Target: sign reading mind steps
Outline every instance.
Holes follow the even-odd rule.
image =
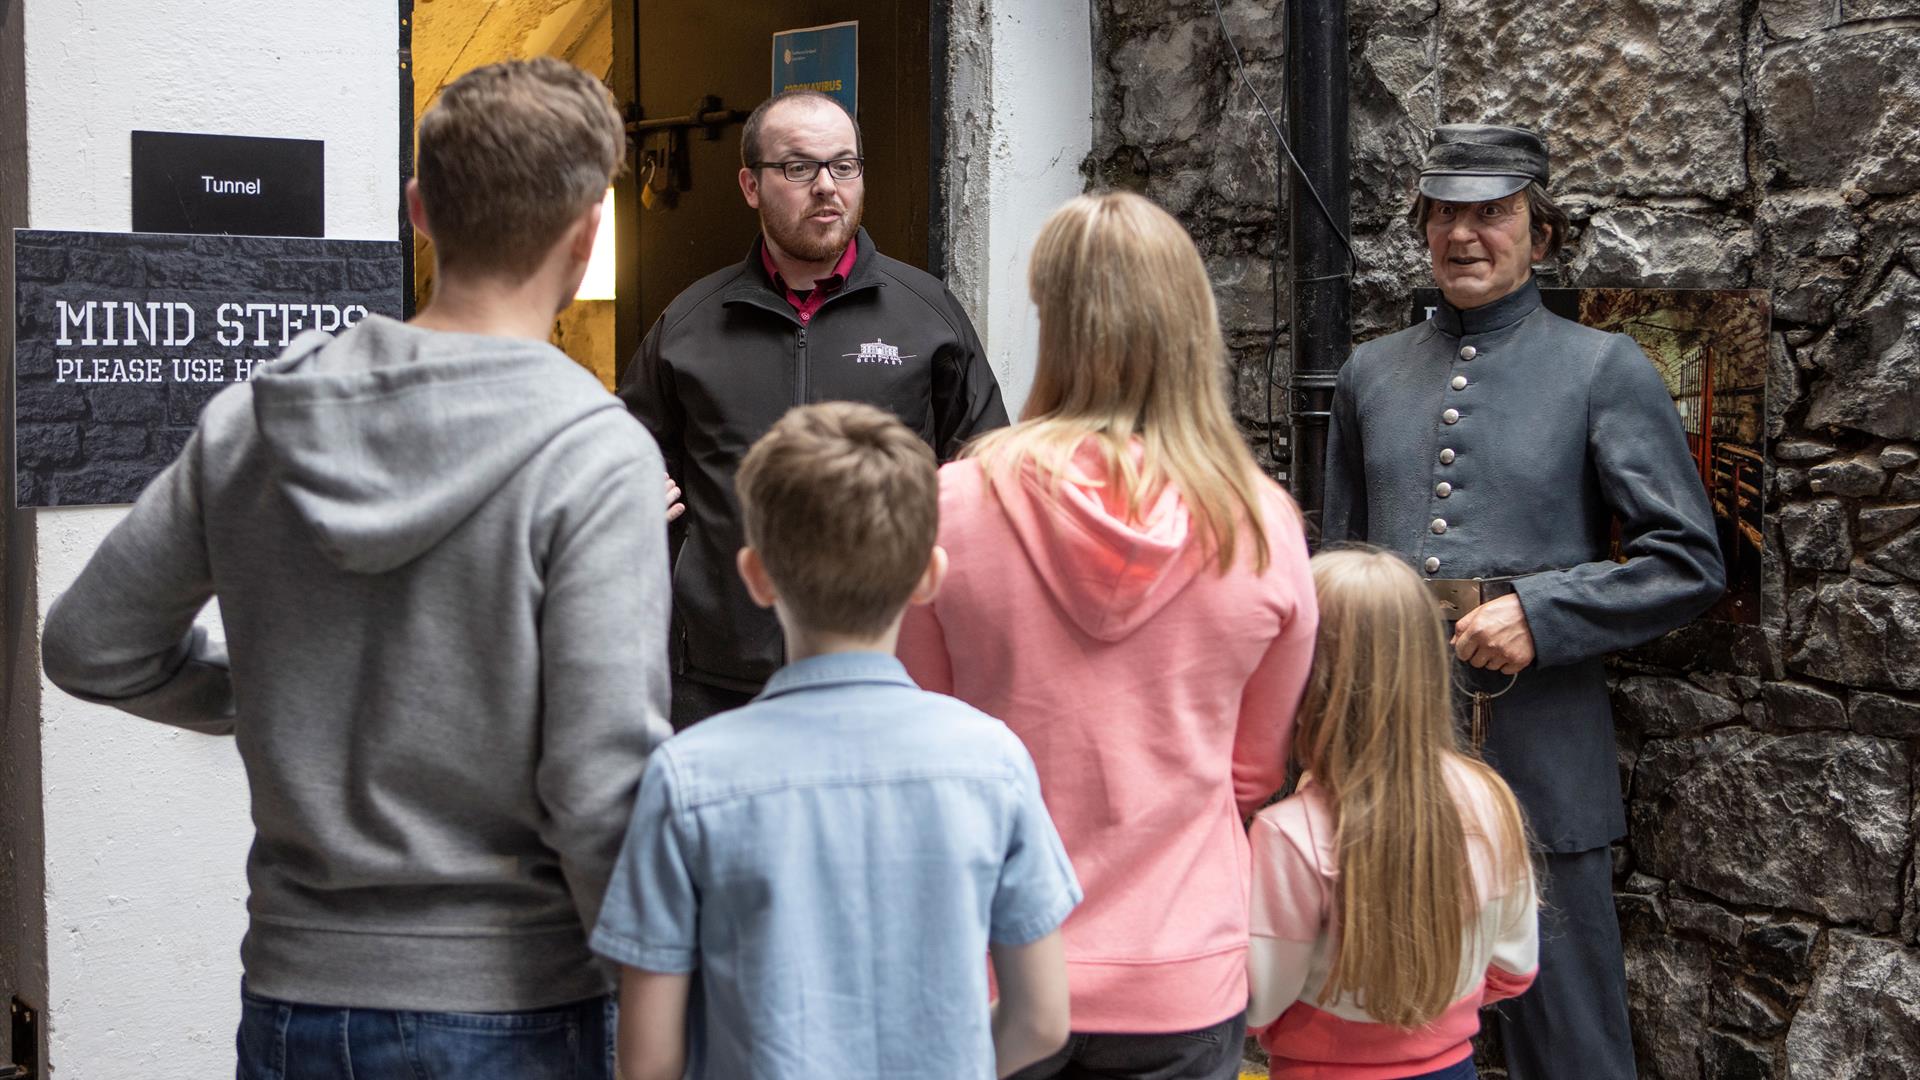
[[[244,382],[305,330],[341,332],[372,314],[401,318],[403,274],[399,243],[301,238],[15,231],[15,496],[18,507],[128,503],[181,451],[207,401],[230,386]]]

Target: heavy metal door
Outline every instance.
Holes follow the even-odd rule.
[[[699,278],[745,256],[758,230],[757,216],[743,201],[738,184],[740,119],[771,92],[772,36],[780,31],[858,20],[858,113],[866,156],[865,224],[880,250],[918,266],[927,266],[935,194],[931,171],[939,129],[931,115],[944,90],[944,0],[616,0],[614,83],[617,94],[630,85],[630,115],[637,123],[630,172],[620,185],[618,222],[620,271],[616,349],[622,372],[645,332],[675,295]],[[649,180],[656,193],[643,203],[638,189]],[[685,116],[702,122],[657,126]]]

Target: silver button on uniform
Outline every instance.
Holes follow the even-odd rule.
[[[1451,495],[1453,488],[1451,484],[1447,482],[1439,482],[1435,488],[1435,494],[1441,498],[1446,498]]]
[[[1465,389],[1468,384],[1467,378],[1461,374],[1453,377],[1450,383],[1451,388],[1456,391]]]
[[[1424,568],[1428,574],[1437,572],[1441,564],[1440,558],[1430,556],[1424,562]]]
[[[1470,361],[1478,355],[1476,347],[1470,346],[1462,346],[1459,351],[1459,355],[1462,360]]]
[[[1442,419],[1445,424],[1451,425],[1457,423],[1460,418],[1460,414],[1457,409],[1449,408],[1442,413]]]
[[[1454,450],[1450,448],[1445,448],[1439,452],[1439,462],[1444,465],[1452,464],[1456,458],[1456,454]]]
[[[1447,532],[1448,528],[1448,524],[1444,518],[1436,518],[1431,522],[1430,529],[1435,534],[1443,534]]]

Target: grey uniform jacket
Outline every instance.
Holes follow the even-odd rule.
[[[1484,752],[1514,789],[1540,844],[1554,852],[1581,851],[1607,844],[1625,832],[1613,727],[1602,662],[1604,654],[1651,639],[1688,621],[1712,604],[1724,589],[1724,572],[1709,508],[1673,403],[1656,369],[1630,338],[1585,327],[1547,312],[1533,282],[1485,307],[1462,311],[1444,305],[1426,323],[1359,346],[1339,373],[1329,439],[1324,541],[1364,541],[1408,557],[1425,578],[1525,576],[1514,585],[1536,644],[1537,659],[1493,708]],[[1495,673],[1469,672],[1474,688],[1497,692],[1509,680]],[[1624,564],[1608,559],[1612,518],[1620,520]]]

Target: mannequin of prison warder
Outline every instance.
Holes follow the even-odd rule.
[[[1603,658],[1667,632],[1706,610],[1723,590],[1723,571],[1709,508],[1674,406],[1655,367],[1630,338],[1585,328],[1544,310],[1531,267],[1559,250],[1568,221],[1547,195],[1549,153],[1538,134],[1516,127],[1458,124],[1435,129],[1410,216],[1428,246],[1433,278],[1444,298],[1433,319],[1358,347],[1339,374],[1329,435],[1324,542],[1365,541],[1411,560],[1449,613],[1465,720],[1484,754],[1516,792],[1544,854],[1541,979],[1529,993],[1500,1007],[1498,1022],[1513,1080],[1630,1078],[1635,1076],[1608,845],[1625,832]],[[1619,520],[1624,562],[1608,558],[1611,524]]]

